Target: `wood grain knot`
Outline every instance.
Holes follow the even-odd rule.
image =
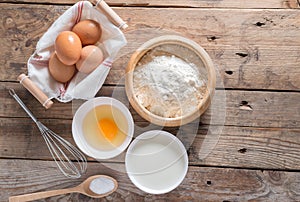
[[[274,182],[272,183],[277,182],[281,181],[282,177],[280,172],[274,171],[270,171],[269,174],[270,179]]]
[[[16,27],[16,25],[13,19],[14,18],[8,17],[4,20],[3,27],[4,25],[5,29],[10,29]]]
[[[285,7],[293,9],[294,8],[299,8],[300,6],[300,0],[294,1],[296,0],[287,0],[283,1],[283,6],[285,6]]]

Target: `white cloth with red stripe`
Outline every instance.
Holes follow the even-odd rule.
[[[127,42],[123,33],[119,28],[112,24],[106,16],[98,10],[88,1],[80,1],[67,10],[58,18],[41,38],[38,42],[34,54],[29,59],[27,64],[28,66],[28,75],[33,82],[50,98],[54,98],[62,102],[68,102],[74,99],[88,99],[94,97],[102,86],[110,70],[112,63],[120,49],[125,46]],[[87,75],[79,72],[67,83],[63,84],[54,80],[49,73],[48,68],[48,62],[51,54],[53,53],[55,40],[58,34],[63,31],[70,30],[75,24],[84,19],[91,19],[96,21],[102,26],[102,34],[99,45],[100,48],[105,50],[106,53],[104,62],[97,67],[93,72]]]

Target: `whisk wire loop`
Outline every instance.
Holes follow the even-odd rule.
[[[44,138],[51,155],[55,161],[58,167],[65,176],[72,178],[79,178],[81,175],[81,173],[85,172],[86,168],[86,159],[78,150],[78,149],[64,139],[59,136],[42,124],[42,123],[38,122],[38,126]],[[73,157],[78,165],[79,166],[75,166],[75,164],[69,158],[65,153],[66,151]]]
[[[65,154],[56,142],[47,132],[49,132],[50,131],[46,131],[42,134],[46,142],[51,155],[55,161],[60,170],[64,173],[63,174],[69,177],[71,177],[74,175],[75,178],[79,176],[80,176],[79,170],[77,168],[73,163],[69,164],[71,161]]]
[[[70,143],[58,135],[48,128],[34,117],[34,116],[31,112],[17,95],[13,89],[10,89],[9,92],[27,113],[32,119],[35,122],[41,133],[43,138],[44,139],[52,157],[60,170],[66,177],[73,178],[78,178],[86,171],[87,167],[87,160],[85,156],[74,146]],[[70,159],[75,159],[74,162]]]

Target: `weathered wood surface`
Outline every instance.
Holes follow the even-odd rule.
[[[89,163],[87,174],[80,179],[76,180],[66,180],[57,170],[53,162],[45,161],[15,160],[3,160],[0,160],[0,201],[6,201],[10,195],[14,195],[34,192],[47,190],[51,190],[75,186],[89,176],[99,174],[106,174],[116,178],[119,183],[119,187],[116,192],[105,198],[96,201],[224,201],[265,201],[269,202],[280,201],[300,201],[300,195],[299,185],[300,181],[300,173],[276,171],[250,170],[241,170],[225,168],[211,168],[191,166],[183,183],[173,191],[167,194],[159,195],[152,195],[143,193],[134,186],[124,172],[117,171],[114,169],[125,170],[121,164],[109,164]],[[69,194],[56,197],[48,198],[47,201],[94,201],[91,199],[79,194]]]
[[[190,163],[194,165],[219,166],[271,169],[281,169],[300,170],[300,159],[299,155],[300,147],[300,136],[299,138],[300,129],[259,128],[227,126],[220,128],[217,126],[199,126],[193,124],[179,128],[164,128],[168,131],[177,136],[185,145],[189,153]],[[0,138],[0,156],[7,158],[37,159],[52,160],[49,152],[39,131],[31,120],[23,118],[0,118],[1,135]],[[71,120],[65,120],[54,119],[50,120],[43,120],[43,123],[48,127],[67,140],[74,144],[72,137],[71,124]],[[125,153],[110,160],[112,162],[124,162],[124,158]],[[136,126],[135,136],[149,129]],[[158,126],[151,129],[162,129]]]
[[[230,91],[217,90],[214,99],[213,103],[207,111],[201,118],[201,123],[204,124],[237,126],[258,127],[294,128],[299,128],[300,124],[300,93],[294,92],[271,92],[249,91],[230,90]],[[31,96],[27,90],[17,83],[0,82],[0,104],[0,117],[28,117],[26,113],[21,109],[13,98],[8,94],[8,89],[14,88],[19,95],[38,118],[72,119],[78,106],[84,102],[75,100],[66,104],[55,101],[54,105],[50,110],[46,110]],[[146,121],[139,116],[131,107],[126,96],[124,86],[113,87],[103,86],[97,96],[106,96],[113,97],[121,101],[130,108],[132,114],[136,123],[145,123]],[[222,116],[226,118],[223,122]]]
[[[37,41],[54,21],[76,1],[58,0],[3,0],[0,4],[0,42],[1,46],[0,65],[0,201],[7,201],[8,196],[39,191],[70,187],[76,185],[88,176],[96,174],[107,174],[116,178],[120,186],[116,193],[100,201],[273,201],[300,201],[300,160],[299,156],[300,146],[300,67],[300,20],[299,0],[284,0],[246,1],[224,0],[219,1],[209,0],[198,1],[190,0],[153,0],[149,1],[131,0],[107,0],[129,25],[125,35],[129,43],[120,53],[114,64],[106,81],[98,96],[112,96],[127,104],[123,84],[124,70],[131,54],[140,45],[151,38],[165,34],[179,34],[194,40],[206,49],[212,58],[219,73],[216,95],[213,105],[201,118],[201,123],[190,124],[182,127],[163,128],[181,139],[188,150],[190,164],[188,174],[182,185],[169,194],[159,195],[150,195],[139,190],[132,184],[124,171],[124,154],[100,164],[89,158],[88,173],[80,180],[67,180],[58,171],[37,128],[7,92],[9,88],[14,88],[31,110],[47,126],[72,143],[71,128],[71,120],[76,108],[83,102],[77,101],[66,104],[56,102],[51,110],[45,111],[39,104],[25,89],[14,81],[19,74],[27,71],[26,61],[34,51]],[[136,124],[135,136],[146,130],[161,128],[149,124],[130,108]],[[79,194],[53,197],[47,201],[95,201]],[[222,96],[226,87],[226,103]],[[226,112],[226,119],[221,119]]]
[[[206,49],[212,58],[220,74],[218,88],[261,89],[299,91],[300,87],[299,49],[300,45],[300,20],[300,10],[284,9],[244,10],[234,9],[198,9],[178,8],[174,9],[160,8],[114,8],[128,23],[129,27],[125,34],[129,42],[128,46],[121,51],[105,84],[118,84],[124,75],[124,70],[131,54],[139,46],[150,38],[164,34],[180,34],[196,41]],[[17,75],[26,71],[26,61],[33,52],[38,40],[59,15],[63,13],[70,6],[36,5],[2,4],[0,11],[1,20],[0,41],[3,51],[0,57],[1,66],[0,75],[0,81],[15,81]],[[222,86],[221,78],[225,82]]]
[[[245,8],[299,8],[299,1],[295,0],[266,0],[262,1],[258,0],[247,1],[225,0],[203,0],[199,1],[193,0],[106,0],[107,3],[112,6],[134,6],[151,7],[155,6],[174,7],[193,7],[195,8],[200,7],[225,8],[240,8],[238,9]],[[47,0],[2,0],[2,2],[35,3],[67,4],[73,4],[79,2],[76,0],[51,0],[53,1]]]

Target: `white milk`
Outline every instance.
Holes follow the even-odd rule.
[[[183,146],[183,150],[179,147],[179,143],[173,139],[165,137],[158,136],[154,136],[146,139],[141,139],[131,146],[130,150],[126,157],[126,168],[129,176],[133,183],[143,190],[150,193],[154,193],[158,192],[163,193],[169,191],[177,186],[178,186],[183,179],[186,173],[187,169],[187,159],[186,152]]]

